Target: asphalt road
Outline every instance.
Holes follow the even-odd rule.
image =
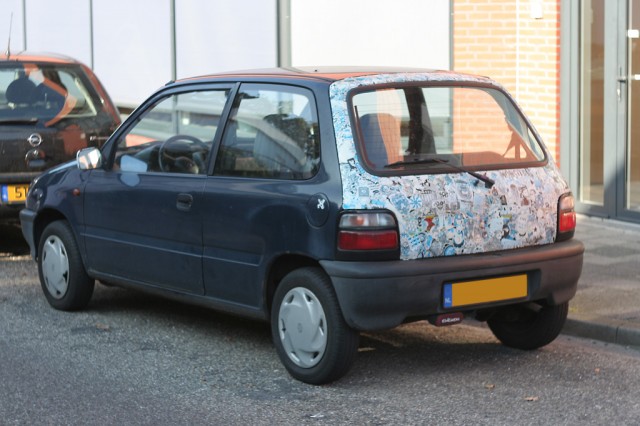
[[[421,322],[362,337],[358,360],[348,375],[337,383],[319,387],[303,384],[290,378],[278,360],[266,324],[241,319],[121,289],[98,286],[88,310],[69,314],[50,309],[40,290],[35,263],[31,261],[17,229],[0,228],[0,424],[190,424],[291,424],[368,424],[372,425],[401,424],[637,424],[640,414],[640,350],[562,336],[552,344],[535,352],[512,350],[499,345],[487,329],[465,324],[447,328],[434,328]]]

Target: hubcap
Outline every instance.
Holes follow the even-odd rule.
[[[60,299],[64,297],[67,291],[69,282],[69,262],[67,253],[63,242],[56,236],[50,236],[44,244],[42,255],[42,274],[45,285],[50,295],[56,299]]]
[[[313,292],[305,288],[297,287],[287,293],[280,307],[278,318],[279,336],[286,352],[290,359],[298,366],[304,368],[311,368],[320,362],[327,346],[327,326],[325,313],[320,302]]]

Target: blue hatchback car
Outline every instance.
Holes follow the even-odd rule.
[[[32,182],[21,218],[23,232],[38,266],[42,288],[49,303],[56,309],[73,310],[88,306],[96,281],[138,289],[256,319],[270,321],[276,350],[290,375],[304,382],[318,384],[334,381],[346,373],[357,355],[359,331],[388,329],[410,321],[427,320],[438,326],[455,324],[470,316],[485,322],[500,341],[515,348],[534,349],[550,343],[560,333],[581,272],[583,245],[572,238],[576,222],[572,194],[534,128],[503,87],[488,78],[447,72],[406,69],[272,69],[214,75],[173,82],[160,89],[132,113],[101,149],[88,148],[79,152],[76,160],[49,171]]]

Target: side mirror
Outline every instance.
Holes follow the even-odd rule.
[[[102,158],[100,150],[94,147],[86,148],[79,151],[78,152],[76,157],[78,168],[82,170],[89,170],[96,169],[102,166]]]

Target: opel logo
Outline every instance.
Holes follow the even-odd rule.
[[[38,147],[42,142],[42,138],[40,134],[36,133],[32,134],[27,138],[28,143],[33,147]]]

